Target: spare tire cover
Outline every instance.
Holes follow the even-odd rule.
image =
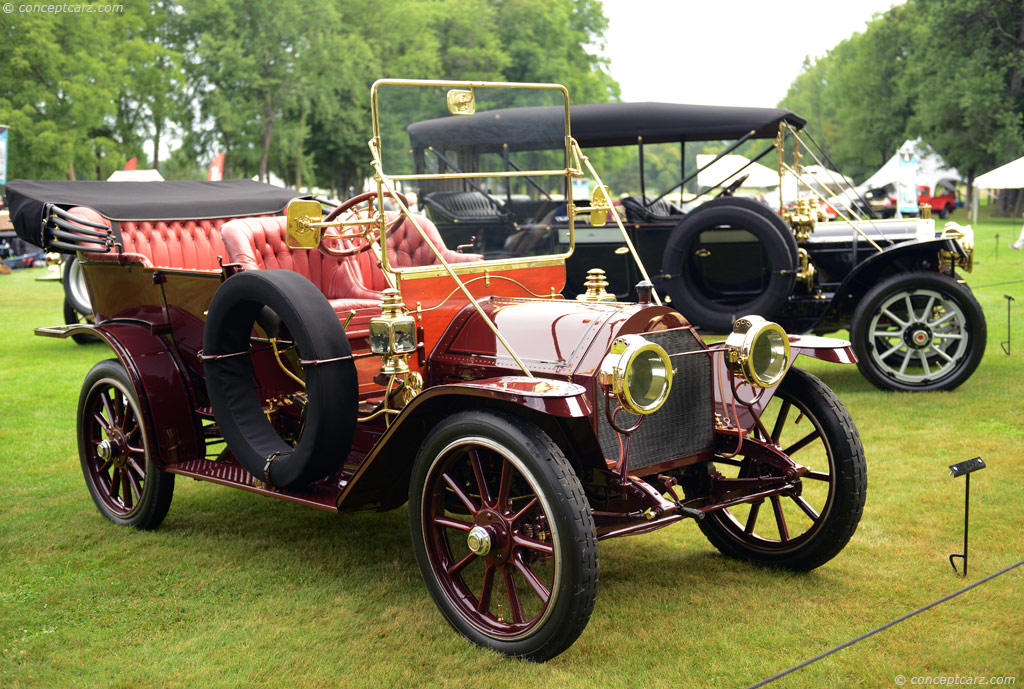
[[[204,332],[203,348],[205,357],[249,351],[253,324],[264,307],[270,307],[280,318],[297,347],[301,359],[331,362],[305,366],[307,403],[301,440],[293,447],[283,440],[268,420],[254,386],[251,356],[243,355],[205,361],[204,368],[208,394],[218,426],[229,449],[243,467],[260,480],[268,480],[275,487],[286,488],[313,482],[338,470],[350,452],[355,428],[358,397],[358,378],[347,338],[336,313],[322,293],[304,276],[288,270],[243,271],[227,279],[216,292],[210,306]]]
[[[698,327],[717,332],[728,332],[735,317],[754,313],[770,319],[776,317],[793,290],[798,262],[796,241],[783,221],[769,209],[750,199],[730,197],[721,197],[705,204],[688,214],[674,229],[664,251],[662,273],[671,276],[666,279],[665,286],[672,300],[672,305]],[[765,287],[747,299],[729,300],[720,295],[710,293],[701,274],[695,274],[691,261],[703,233],[727,230],[744,230],[756,239],[767,262]],[[729,276],[717,275],[716,280],[727,280]],[[736,264],[738,273],[740,257],[737,253]],[[728,242],[721,245],[728,252]]]

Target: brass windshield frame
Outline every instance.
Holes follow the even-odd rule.
[[[438,255],[441,265],[403,267],[393,266],[389,260],[386,242],[380,241],[381,265],[386,272],[394,274],[399,280],[435,277],[441,275],[472,274],[499,270],[563,264],[575,251],[575,207],[571,192],[571,178],[584,177],[584,171],[571,165],[575,159],[570,127],[569,93],[566,87],[560,84],[400,79],[379,79],[371,86],[371,105],[373,137],[369,144],[373,157],[374,177],[377,188],[378,207],[382,208],[386,192],[396,190],[393,182],[432,179],[508,178],[532,176],[564,177],[569,193],[566,200],[569,223],[569,246],[567,251],[555,254],[498,259],[450,265]],[[561,93],[564,110],[565,145],[564,158],[569,166],[563,169],[545,170],[518,170],[503,172],[486,172],[388,175],[384,169],[381,157],[381,135],[378,94],[382,86],[410,86],[476,89],[523,89],[551,91]],[[409,210],[392,194],[393,198],[421,235],[425,234]],[[384,236],[381,226],[379,236]]]

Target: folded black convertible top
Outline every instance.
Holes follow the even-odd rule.
[[[13,180],[6,186],[7,200],[12,223],[19,237],[37,246],[42,246],[43,205],[50,203],[66,209],[77,206],[89,207],[112,221],[145,221],[226,218],[280,213],[291,199],[304,196],[299,192],[247,180],[231,180],[215,182],[195,181],[135,182]]]

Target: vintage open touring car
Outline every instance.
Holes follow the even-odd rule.
[[[758,312],[793,332],[824,334],[848,327],[862,374],[879,388],[912,391],[953,389],[968,379],[980,362],[987,342],[984,312],[957,271],[972,269],[973,231],[952,222],[938,232],[932,219],[882,220],[858,214],[867,203],[853,204],[827,190],[843,176],[825,172],[822,180],[810,176],[803,162],[828,160],[810,147],[804,119],[787,109],[724,107],[662,103],[603,103],[572,106],[573,136],[585,151],[617,151],[632,176],[619,175],[621,185],[634,194],[621,199],[629,235],[645,264],[657,269],[652,282],[696,327],[715,333],[728,333],[736,316]],[[565,201],[537,185],[516,196],[510,184],[459,188],[431,179],[420,184],[421,202],[445,239],[467,244],[489,256],[521,252],[521,247],[547,241],[552,251],[566,249],[568,217]],[[523,127],[542,118],[559,119],[557,107],[542,111],[512,108],[461,119],[442,118],[411,123],[407,132],[419,169],[475,170],[495,159],[511,171],[522,165],[545,143],[523,135]],[[632,286],[641,278],[616,226],[583,228],[575,233],[576,251],[569,260],[567,290],[575,289],[581,276],[594,265],[605,268],[611,292],[621,299],[636,298]],[[735,195],[757,162],[771,154],[777,159],[779,192],[770,194],[783,211],[781,215],[752,198]],[[701,187],[698,206],[688,197],[685,211],[681,191],[688,181],[716,172],[715,163],[744,143],[768,140],[736,174],[727,173]],[[733,144],[703,165],[688,171],[687,144],[733,139]],[[671,179],[650,180],[656,171],[647,159],[677,160],[680,167]],[[793,207],[778,195],[790,187],[803,198]],[[831,210],[836,219],[827,223],[819,208]]]
[[[596,174],[572,137],[567,91],[558,85],[381,81],[372,87],[375,188],[323,214],[319,203],[252,182],[119,184],[15,181],[8,188],[17,227],[29,241],[79,255],[96,322],[38,328],[38,335],[63,337],[82,332],[101,338],[115,353],[85,376],[78,411],[79,451],[85,482],[100,512],[114,522],[153,530],[167,515],[177,475],[209,481],[332,512],[396,508],[408,502],[411,539],[428,590],[450,626],[474,642],[513,656],[543,661],[564,651],[583,632],[596,602],[599,539],[645,533],[693,517],[714,546],[729,556],[801,570],[816,568],[840,553],[857,528],[866,495],[866,463],[855,425],[837,397],[817,378],[791,365],[798,354],[848,364],[854,358],[846,341],[787,335],[781,327],[752,314],[739,319],[727,341],[708,346],[679,312],[661,305],[650,284],[640,284],[637,303],[609,302],[596,273],[580,299],[563,299],[567,253],[534,253],[495,259],[445,244],[429,219],[411,212],[397,182],[479,183],[501,177],[567,191],[574,177]],[[559,106],[565,116],[522,133],[562,143],[561,153],[522,170],[418,173],[406,158],[405,126],[420,119],[536,103]],[[599,192],[590,205],[568,209],[597,223],[611,206]],[[400,210],[381,211],[387,198]]]

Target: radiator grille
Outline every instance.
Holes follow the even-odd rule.
[[[673,366],[676,370],[669,398],[661,409],[647,417],[639,429],[632,435],[629,465],[630,469],[636,469],[712,449],[713,443],[713,398],[711,357],[705,354],[672,358]],[[695,351],[704,349],[690,329],[642,334],[646,339],[660,345],[670,354]],[[598,423],[600,445],[606,457],[613,460],[619,457],[617,434],[606,419],[604,398],[598,401],[599,418]],[[623,411],[618,414],[619,425],[629,426],[638,418]]]

